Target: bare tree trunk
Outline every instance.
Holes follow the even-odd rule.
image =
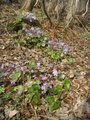
[[[33,8],[37,0],[25,0],[22,7],[22,10],[27,11],[32,11]]]
[[[52,16],[50,17],[56,16],[58,22],[60,22],[60,20],[61,20],[65,21],[66,25],[67,28],[74,19],[75,15],[79,15],[83,16],[87,13],[90,2],[90,0],[45,0],[44,2],[48,3],[46,4],[48,12],[50,13],[48,14]],[[33,8],[35,4],[38,0],[24,0],[23,7],[22,5],[22,10],[27,11],[32,11]],[[42,0],[39,0],[40,3]],[[46,13],[45,10],[44,12]]]
[[[69,8],[67,12],[66,23],[67,28],[70,24],[70,22],[71,24],[73,19],[74,21],[75,15],[78,15],[82,17],[88,12],[89,2],[90,0],[69,0],[68,4],[68,8]]]
[[[68,5],[68,9],[66,19],[66,27],[68,27],[72,21],[75,14],[76,6],[75,5],[76,1],[74,0],[69,0]]]

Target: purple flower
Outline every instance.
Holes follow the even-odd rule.
[[[44,86],[43,84],[41,87],[41,90],[45,90],[46,88],[45,84]]]
[[[42,43],[42,47],[45,47],[46,44],[44,43]]]
[[[29,13],[29,11],[26,15],[26,18],[29,19],[33,16],[33,13]]]
[[[23,71],[24,71],[25,68],[21,66],[20,68],[22,72]]]
[[[49,39],[48,44],[52,44],[52,41],[50,40]]]
[[[64,79],[65,78],[65,74],[61,74],[61,78]]]
[[[61,53],[61,57],[65,56],[64,55],[64,53]]]
[[[37,63],[37,65],[39,68],[41,64],[39,63]]]
[[[30,36],[33,34],[30,32],[27,34]]]
[[[25,33],[29,34],[27,35],[32,35],[32,34],[28,29],[24,29]]]
[[[16,81],[14,80],[10,80],[11,84],[14,85],[15,85]]]
[[[35,75],[31,76],[34,78],[37,76]]]
[[[47,86],[47,83],[43,83],[43,85],[41,85],[41,90],[46,90]]]
[[[55,45],[54,44],[53,49],[57,49],[57,45]]]
[[[63,42],[59,42],[60,47],[61,46],[64,46],[66,44]]]
[[[24,32],[26,28],[24,27],[22,29]]]
[[[36,20],[36,15],[35,17],[33,14],[32,19]]]
[[[16,94],[20,95],[24,92],[22,90],[18,90],[18,93]]]
[[[32,22],[32,19],[30,19],[30,22]]]
[[[34,18],[35,21],[36,17],[32,14],[34,13],[27,13],[25,17],[27,18],[25,19],[29,19],[31,22]]]
[[[39,30],[37,30],[36,33],[38,35],[40,35],[42,32]]]
[[[24,30],[27,34],[28,33],[28,29],[25,28]]]
[[[31,70],[31,73],[34,73],[34,70]]]
[[[51,74],[47,74],[49,75],[47,76],[51,78],[53,76]]]
[[[47,86],[51,89],[54,87],[51,85]]]
[[[66,45],[63,49],[63,53],[66,54],[67,54],[68,50],[68,47]]]
[[[8,67],[7,72],[11,71],[11,68],[9,68]]]
[[[31,27],[32,32],[34,30],[36,29],[33,27]]]
[[[15,68],[15,64],[14,64],[10,67]]]
[[[40,76],[42,80],[46,80],[48,78],[46,76],[42,75],[40,75]]]
[[[53,72],[52,72],[54,76],[57,76],[58,75],[58,71],[55,69],[53,69]]]
[[[4,69],[4,66],[6,65],[2,64],[1,67],[1,69]]]
[[[6,72],[1,74],[4,76],[8,76],[9,74],[9,72]]]
[[[9,63],[7,62],[4,64],[7,66],[9,66]]]

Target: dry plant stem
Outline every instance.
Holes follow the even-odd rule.
[[[32,109],[34,112],[36,119],[37,120],[38,120],[38,116],[36,111],[30,101],[30,105]]]
[[[76,16],[75,17],[75,18],[82,26],[85,30],[86,32],[90,34],[90,33],[86,28],[79,18]]]
[[[82,15],[83,18],[87,13],[89,8],[89,3],[90,1],[88,0],[86,4],[86,9],[84,13]]]
[[[53,115],[52,118],[44,115],[39,115],[40,117],[47,118],[49,120],[54,120]]]

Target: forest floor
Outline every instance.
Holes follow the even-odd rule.
[[[25,67],[23,68],[23,64],[27,63],[33,58],[36,62],[37,60],[37,67],[35,70],[35,74],[34,72],[32,78],[37,79],[41,79],[36,75],[37,71],[41,71],[40,75],[44,70],[44,79],[43,77],[44,83],[48,76],[51,77],[51,81],[47,83],[49,83],[49,85],[53,85],[54,83],[53,79],[57,79],[52,75],[51,76],[53,69],[57,72],[63,73],[66,77],[66,78],[70,80],[71,84],[70,92],[69,93],[61,103],[61,107],[56,112],[52,113],[47,110],[45,106],[42,105],[41,108],[35,109],[34,109],[32,105],[30,106],[26,99],[20,100],[20,103],[18,101],[16,98],[17,93],[12,94],[12,96],[8,95],[4,97],[6,99],[2,99],[3,94],[0,94],[0,120],[31,120],[90,120],[90,33],[82,28],[78,27],[75,27],[72,29],[69,28],[66,32],[64,29],[63,25],[57,25],[55,22],[52,27],[49,27],[49,24],[47,20],[42,20],[42,29],[44,32],[53,43],[57,43],[57,39],[64,43],[68,48],[68,54],[70,55],[70,59],[64,58],[60,61],[54,61],[49,57],[46,54],[42,49],[39,49],[34,47],[29,49],[30,48],[15,43],[13,36],[14,36],[12,32],[8,32],[6,28],[7,25],[9,21],[17,16],[18,7],[17,3],[12,5],[0,5],[0,71],[1,73],[4,68],[4,72],[6,71],[10,64],[10,67],[14,65],[21,67],[20,69],[27,69]],[[2,80],[1,74],[0,72],[0,86],[2,86],[5,88],[4,95],[11,91],[13,88],[17,86],[17,84],[25,84],[23,78],[20,78],[16,85],[11,84],[6,74],[4,74],[4,78]],[[15,105],[14,103],[14,99],[16,99],[17,103]],[[16,106],[20,106],[20,109],[15,109],[17,108]],[[24,94],[20,94],[20,96],[23,95]]]

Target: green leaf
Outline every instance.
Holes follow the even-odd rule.
[[[34,94],[36,95],[33,95],[32,100],[31,100],[33,104],[39,104],[40,102],[40,98],[38,94]]]
[[[36,93],[39,92],[40,88],[39,84],[36,83],[32,84],[32,85],[28,90],[29,93],[34,92],[32,93]]]
[[[5,89],[4,87],[0,86],[0,94],[4,93]]]
[[[73,59],[70,57],[67,58],[67,63],[68,65],[72,65],[73,63]]]
[[[21,71],[17,69],[8,77],[11,78],[13,80],[17,81],[21,75]]]
[[[3,99],[8,100],[12,99],[12,95],[9,91],[9,93],[6,93],[3,97]]]
[[[36,67],[36,64],[34,60],[33,60],[31,61],[27,64],[27,67],[30,69],[32,69]]]
[[[63,89],[61,85],[56,85],[53,91],[53,93],[57,95],[60,94]]]
[[[23,16],[21,15],[20,15],[16,17],[16,23],[18,23],[22,21],[23,20]]]
[[[64,79],[62,75],[64,74],[58,74],[57,78],[59,81],[63,81]]]
[[[43,40],[46,41],[48,40],[48,37],[47,36],[43,36]]]
[[[45,101],[49,104],[53,103],[55,101],[55,97],[53,96],[47,96],[45,99]]]
[[[20,85],[17,86],[13,88],[13,92],[17,92],[19,90],[24,91],[24,86]]]
[[[36,93],[29,93],[31,94],[27,94],[26,97],[31,100],[32,100],[32,99],[35,94]]]
[[[33,84],[28,88],[27,93],[29,94],[26,95],[28,99],[29,98],[33,104],[39,104],[40,102],[40,100],[39,93],[40,95],[39,91],[40,93],[40,88],[39,84],[35,83]]]
[[[31,93],[26,95],[27,98],[34,104],[39,104],[40,102],[40,100],[39,93],[31,92]]]
[[[56,51],[53,51],[51,54],[51,58],[55,60],[59,60],[61,57],[60,58],[60,53]]]
[[[48,105],[49,109],[51,112],[56,111],[59,107],[60,109],[61,104],[59,100],[56,100],[58,99],[54,97],[56,96],[47,96],[45,100]]]
[[[49,50],[47,52],[49,56],[50,54],[50,57],[53,53],[53,51]]]
[[[53,112],[60,108],[61,104],[62,103],[58,100],[57,100],[49,106],[49,110],[52,112]]]
[[[64,88],[65,90],[69,90],[71,86],[71,82],[68,80],[64,80]]]
[[[38,84],[39,86],[40,82],[38,81],[30,81],[32,80],[28,81],[29,82],[25,83],[24,88],[25,93],[26,92],[31,88],[33,84]]]

